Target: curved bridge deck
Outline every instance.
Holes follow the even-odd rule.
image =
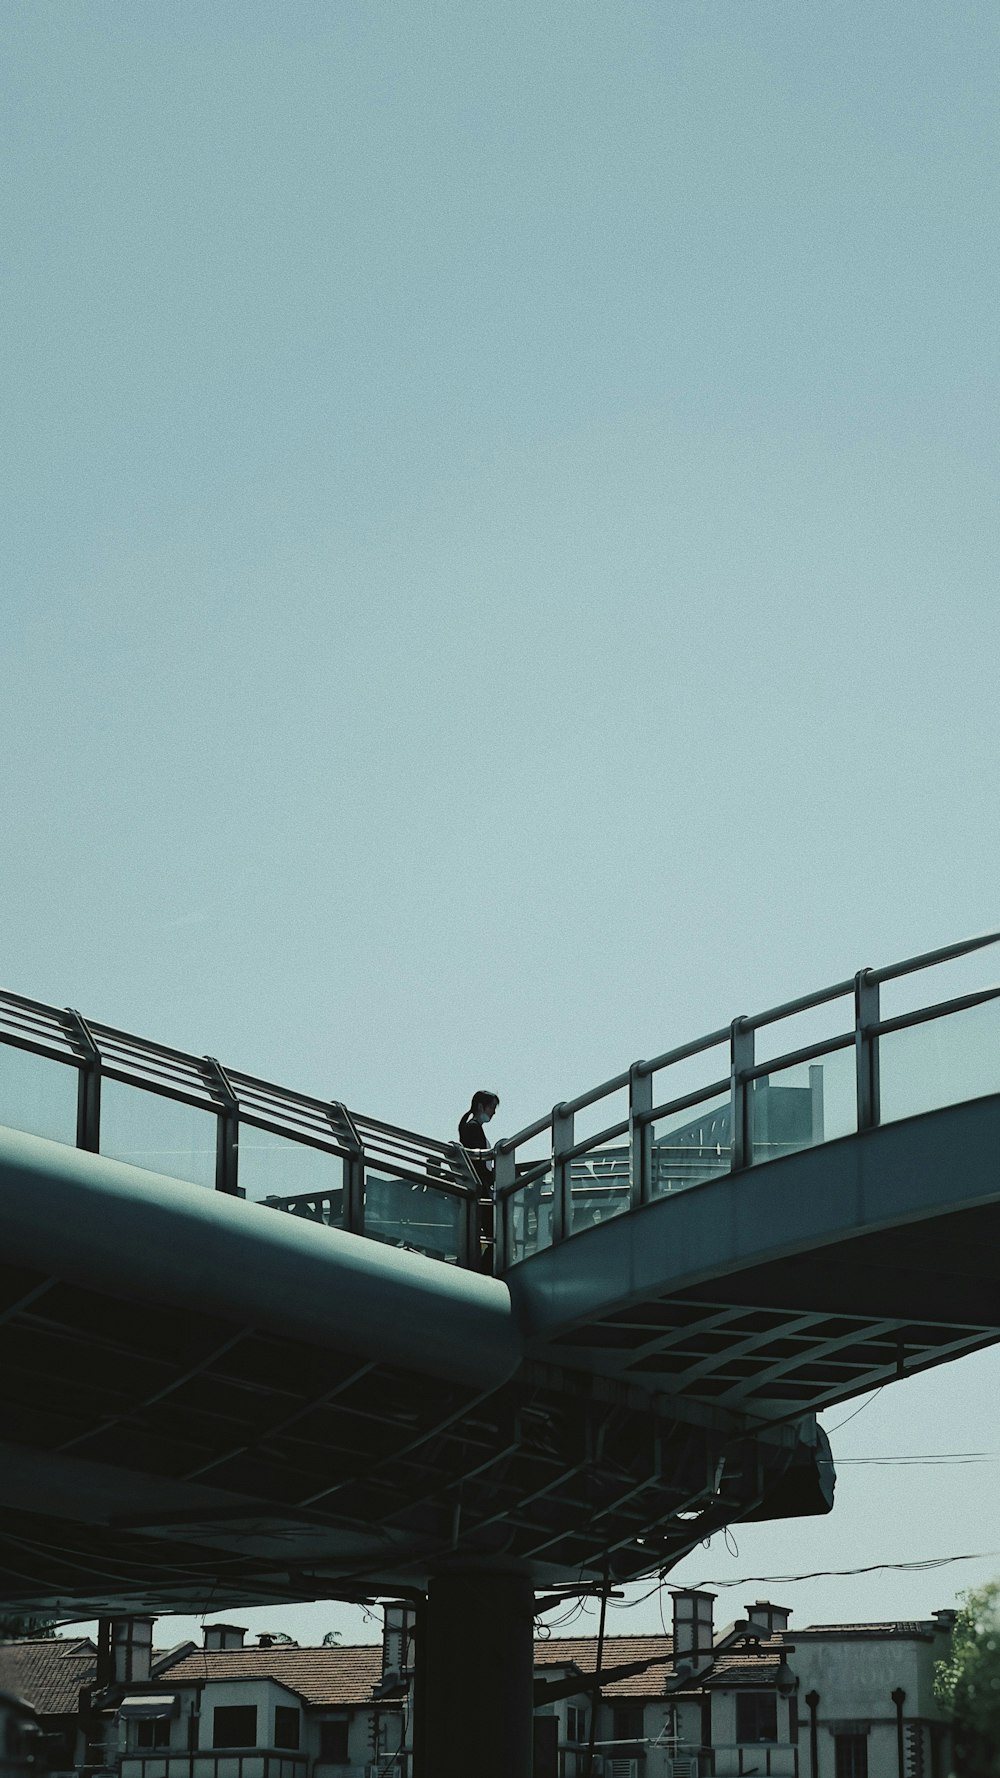
[[[200,1608],[211,1598],[315,1597],[426,1584],[428,1575],[475,1561],[532,1574],[544,1585],[609,1572],[620,1580],[669,1565],[713,1529],[737,1519],[829,1510],[833,1478],[814,1410],[1000,1338],[1000,1294],[993,1257],[1000,1225],[1000,989],[986,988],[883,1017],[882,987],[995,943],[993,936],[847,981],[633,1067],[498,1146],[497,1275],[483,1276],[476,1220],[478,1183],[462,1150],[12,996],[0,997],[0,1269],[0,1598],[70,1610]],[[782,1036],[819,1017],[829,1028],[793,1048]]]

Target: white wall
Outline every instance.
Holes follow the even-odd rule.
[[[267,1748],[274,1747],[274,1713],[276,1706],[293,1707],[300,1712],[300,1741],[303,1734],[300,1699],[275,1681],[266,1678],[247,1681],[213,1681],[205,1686],[202,1695],[198,1747],[212,1750],[214,1711],[218,1708],[257,1706],[257,1747]]]
[[[808,1763],[810,1715],[805,1696],[814,1689],[819,1695],[818,1778],[833,1778],[835,1756],[834,1731],[839,1723],[870,1723],[868,1738],[869,1778],[898,1778],[897,1717],[891,1693],[900,1688],[907,1694],[902,1709],[907,1744],[914,1733],[921,1735],[924,1774],[931,1774],[929,1732],[908,1726],[915,1721],[939,1723],[945,1720],[933,1697],[934,1662],[945,1657],[950,1644],[946,1633],[935,1633],[931,1640],[893,1636],[806,1638],[797,1641],[789,1662],[800,1679],[799,1699],[800,1745],[803,1772],[812,1778]]]

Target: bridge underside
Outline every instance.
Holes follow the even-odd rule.
[[[532,1345],[558,1361],[766,1419],[825,1409],[864,1391],[1000,1341],[1000,1099],[988,1098],[887,1126],[715,1181],[586,1233],[532,1260],[511,1275],[515,1299]]]
[[[0,1596],[12,1606],[84,1616],[112,1611],[200,1610],[214,1604],[355,1595],[425,1586],[429,1575],[464,1566],[515,1568],[544,1584],[601,1574],[606,1553],[619,1579],[678,1558],[711,1529],[746,1515],[826,1509],[833,1485],[809,1426],[765,1429],[761,1443],[736,1416],[655,1401],[620,1384],[528,1364],[510,1383],[479,1397],[467,1386],[322,1348],[215,1316],[135,1304],[21,1267],[0,1268]]]
[[[843,1248],[766,1264],[717,1282],[716,1288],[697,1287],[636,1305],[571,1330],[552,1344],[567,1361],[595,1363],[601,1374],[613,1374],[738,1410],[769,1415],[815,1411],[1000,1341],[1000,1313],[996,1280],[974,1275],[1000,1247],[1000,1208],[960,1213],[932,1225],[862,1237]]]
[[[471,1570],[521,1573],[540,1585],[636,1577],[667,1566],[725,1523],[830,1509],[833,1471],[811,1410],[1000,1339],[1000,1100],[989,1098],[711,1182],[603,1225],[521,1264],[501,1283],[38,1139],[0,1133],[0,1598],[14,1608],[49,1608],[65,1617],[426,1589],[430,1577]]]

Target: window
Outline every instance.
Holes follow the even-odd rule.
[[[587,1742],[586,1708],[570,1705],[567,1711],[567,1740],[579,1746]]]
[[[644,1735],[644,1711],[642,1705],[616,1706],[613,1711],[613,1741],[625,1744],[621,1753],[634,1755],[638,1750],[633,1744],[643,1741]]]
[[[349,1763],[348,1741],[349,1737],[349,1719],[323,1721],[320,1725],[320,1759],[326,1762],[345,1765]]]
[[[841,1734],[834,1737],[835,1755],[835,1778],[868,1778],[867,1737],[863,1734]]]
[[[134,1745],[137,1750],[149,1750],[170,1746],[170,1724],[169,1717],[141,1718],[134,1722]]]
[[[213,1716],[213,1745],[215,1749],[256,1747],[257,1741],[257,1706],[240,1706],[216,1707]]]
[[[297,1749],[299,1745],[299,1711],[296,1707],[277,1706],[275,1710],[274,1741],[275,1748],[288,1749]]]
[[[747,1691],[736,1695],[736,1739],[739,1744],[773,1742],[777,1742],[777,1705],[775,1692]]]

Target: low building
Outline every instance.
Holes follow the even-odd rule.
[[[47,1769],[54,1773],[77,1772],[96,1762],[88,1704],[97,1674],[98,1651],[96,1642],[86,1637],[38,1637],[0,1645],[0,1689],[29,1706],[41,1732],[41,1754]]]
[[[404,1770],[406,1750],[405,1692],[382,1696],[383,1651],[377,1646],[303,1648],[267,1640],[252,1649],[242,1646],[245,1632],[240,1627],[214,1625],[206,1630],[206,1647],[187,1653],[159,1675],[156,1688],[130,1689],[119,1709],[119,1778],[311,1778],[345,1778],[376,1768],[392,1778]]]
[[[928,1621],[816,1626],[792,1632],[787,1608],[755,1600],[741,1618],[717,1632],[712,1593],[680,1590],[674,1594],[672,1634],[605,1636],[596,1686],[597,1637],[540,1638],[535,1644],[535,1778],[587,1778],[617,1778],[947,1778],[947,1725],[933,1697],[934,1663],[947,1654],[954,1612],[938,1612]],[[386,1607],[382,1646],[300,1648],[285,1638],[262,1636],[249,1648],[239,1625],[208,1625],[202,1648],[189,1643],[160,1655],[151,1650],[151,1618],[103,1623],[100,1646],[83,1639],[42,1639],[0,1647],[0,1685],[33,1704],[49,1736],[50,1765],[64,1773],[110,1772],[117,1778],[412,1778],[414,1614],[402,1605]]]
[[[933,1695],[934,1667],[947,1653],[955,1612],[939,1611],[930,1620],[812,1627],[792,1633],[787,1609],[763,1600],[746,1606],[746,1616],[716,1632],[711,1593],[680,1590],[673,1595],[673,1635],[605,1637],[596,1719],[592,1724],[597,1638],[556,1639],[536,1645],[536,1694],[547,1681],[549,1693],[536,1710],[536,1778],[585,1778],[592,1732],[601,1778],[741,1778],[752,1773],[771,1778],[947,1778],[949,1728]]]

